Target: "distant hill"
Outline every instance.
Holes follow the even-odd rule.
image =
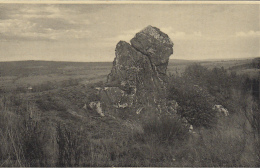
[[[238,65],[228,68],[231,70],[247,69],[260,69],[260,57],[256,58],[253,59],[249,60],[247,60],[249,61],[240,65]]]
[[[0,76],[24,76],[50,74],[56,73],[61,74],[65,72],[73,71],[77,71],[83,73],[85,73],[103,70],[109,73],[112,67],[112,62],[80,62],[46,61],[39,61],[29,60],[27,61],[20,61],[0,62]],[[195,63],[199,63],[204,66],[210,68],[219,67],[223,67],[230,70],[239,72],[251,69],[259,68],[260,57],[256,58],[248,59],[229,59],[225,60],[221,59],[215,60],[196,60],[174,59],[170,59],[168,69],[169,72],[179,70],[180,72],[184,71],[185,67],[191,64]]]
[[[16,76],[23,75],[21,76],[27,75],[31,75],[32,73],[37,74],[48,74],[63,71],[61,70],[66,69],[68,70],[69,68],[74,69],[79,69],[77,70],[84,69],[92,69],[90,70],[99,69],[107,69],[105,68],[111,69],[112,65],[112,62],[72,62],[52,61],[35,61],[31,60],[29,61],[18,61],[4,62],[0,62],[0,76]]]
[[[190,60],[178,59],[169,59],[169,64],[175,65],[173,64],[178,65],[185,64],[189,64],[194,63],[199,61],[194,60]]]

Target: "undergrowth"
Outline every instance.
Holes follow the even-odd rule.
[[[162,166],[185,167],[183,166],[214,167],[255,167],[260,166],[260,142],[260,127],[259,106],[250,93],[241,91],[240,86],[236,84],[238,76],[229,74],[223,69],[208,70],[197,65],[188,68],[184,76],[171,76],[168,88],[168,99],[177,101],[179,105],[179,115],[186,118],[194,127],[193,133],[188,131],[189,127],[184,125],[181,117],[165,115],[159,117],[155,117],[151,108],[143,112],[148,114],[145,118],[136,120],[119,119],[108,116],[102,118],[91,114],[94,112],[88,109],[82,110],[83,104],[100,99],[94,95],[95,85],[85,87],[86,91],[82,91],[82,86],[75,86],[65,87],[52,92],[37,93],[30,93],[31,99],[27,94],[5,93],[0,96],[0,166],[25,167],[30,166],[35,167],[58,166],[56,167],[112,166],[145,167]],[[229,117],[217,116],[212,106],[218,103],[226,107],[230,113]],[[68,118],[70,110],[82,112],[83,118],[75,116]],[[192,73],[195,67],[196,76]],[[219,84],[223,80],[228,83]]]

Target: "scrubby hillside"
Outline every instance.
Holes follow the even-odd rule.
[[[0,110],[1,129],[0,166],[259,166],[259,112],[259,108],[251,93],[243,76],[228,73],[222,68],[208,69],[200,65],[196,64],[187,67],[182,76],[169,75],[168,94],[168,100],[176,100],[180,106],[178,112],[194,125],[193,133],[186,131],[181,118],[175,117],[164,117],[159,120],[151,115],[154,109],[145,109],[146,117],[144,121],[139,119],[143,117],[130,116],[119,111],[117,115],[101,117],[98,113],[88,107],[84,109],[84,105],[101,98],[95,96],[95,87],[103,86],[102,82],[89,84],[61,85],[56,88],[49,86],[50,90],[21,92],[16,90],[1,93]],[[211,106],[215,104],[220,104],[229,110],[229,117],[215,116]]]

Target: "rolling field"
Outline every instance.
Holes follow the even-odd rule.
[[[101,81],[105,82],[107,76],[110,72],[112,67],[112,62],[98,62],[100,63],[92,62],[94,63],[86,62],[63,62],[41,61],[19,61],[15,62],[0,62],[0,89],[5,90],[11,90],[15,89],[19,87],[25,88],[47,83],[51,83],[60,84],[63,82],[74,80],[82,84],[86,84]],[[259,74],[259,70],[245,67],[241,66],[249,63],[253,60],[249,59],[237,60],[226,60],[204,61],[178,60],[171,59],[169,62],[167,73],[177,74],[181,75],[187,66],[196,63],[198,63],[210,69],[217,67],[223,67],[232,71],[232,67],[240,67],[235,69],[236,73],[241,74],[249,74],[254,77],[255,77]]]
[[[99,81],[106,81],[106,76],[110,71],[112,67],[112,63],[85,63],[63,62],[59,62],[37,61],[23,61],[19,62],[0,62],[0,89],[5,90],[12,90],[18,87],[26,88],[31,86],[31,87],[42,84],[51,83],[56,84],[60,84],[67,81],[77,81],[83,84],[86,84]]]

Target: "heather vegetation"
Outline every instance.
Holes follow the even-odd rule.
[[[118,115],[102,117],[90,108],[82,109],[84,105],[100,99],[95,93],[95,87],[102,86],[102,82],[87,84],[82,84],[80,79],[48,82],[33,85],[31,90],[23,87],[12,90],[1,90],[0,99],[0,166],[91,166],[202,166],[228,166],[251,166],[255,167],[260,166],[260,130],[259,91],[256,86],[259,79],[252,78],[248,75],[240,75],[220,67],[210,69],[199,64],[189,64],[182,74],[172,73],[169,77],[167,99],[178,101],[178,116],[163,115],[159,118],[154,115],[154,109],[150,108],[145,109],[142,115],[136,116],[130,112],[126,114],[120,110]],[[211,108],[216,104],[220,104],[227,108],[230,115],[226,117],[219,114]],[[189,132],[183,122],[182,116],[194,127],[193,132]]]

